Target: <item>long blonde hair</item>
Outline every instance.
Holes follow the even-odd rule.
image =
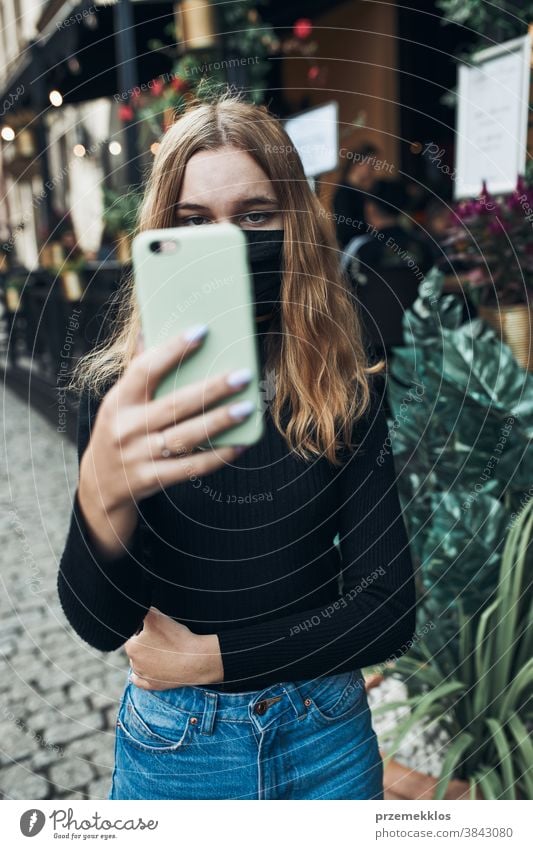
[[[338,248],[327,213],[311,190],[299,156],[279,121],[263,108],[245,102],[234,95],[226,95],[209,102],[194,104],[167,130],[156,153],[139,212],[136,231],[175,226],[175,210],[188,160],[197,152],[231,146],[251,155],[273,184],[284,221],[284,253],[279,328],[281,343],[269,347],[268,370],[275,375],[275,393],[269,408],[274,422],[293,451],[306,459],[323,454],[334,464],[338,464],[338,450],[350,446],[353,425],[365,412],[370,402],[369,375],[383,370],[383,360],[370,367],[362,338],[359,316],[339,266]],[[140,323],[132,276],[121,292],[118,316],[111,337],[80,360],[71,385],[100,395],[113,380],[118,378],[134,354]],[[291,410],[288,420],[282,423],[284,406]]]

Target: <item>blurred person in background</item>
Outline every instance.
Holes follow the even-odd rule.
[[[422,234],[405,226],[402,216],[406,205],[406,194],[402,183],[397,180],[377,180],[365,202],[366,229],[363,233],[354,237],[345,248],[342,264],[356,283],[366,283],[366,271],[370,270],[385,276],[388,270],[412,268],[415,275],[419,272],[425,274],[434,265],[433,255],[428,239]],[[409,263],[408,258],[413,261],[414,265]]]
[[[445,255],[444,252],[443,243],[449,231],[450,223],[450,207],[446,202],[439,198],[435,197],[429,201],[424,210],[424,222],[430,248],[432,252],[435,264],[443,261]]]
[[[336,234],[339,245],[342,249],[353,239],[355,234],[362,232],[366,223],[365,214],[365,202],[379,176],[379,161],[380,151],[378,147],[370,143],[366,143],[352,150],[345,150],[344,162],[339,181],[339,185],[334,196],[333,203],[334,219],[336,223]]]

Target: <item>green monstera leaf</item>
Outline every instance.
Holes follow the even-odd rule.
[[[419,297],[403,319],[405,345],[394,349],[387,392],[391,411],[390,435],[404,516],[415,561],[420,568],[420,587],[425,596],[424,614],[439,619],[438,639],[450,639],[457,628],[457,603],[459,598],[467,613],[479,616],[494,592],[501,555],[501,542],[513,511],[522,505],[533,482],[533,376],[519,366],[511,351],[483,321],[477,319],[463,325],[461,303],[455,295],[442,296],[442,275],[433,269],[419,288]]]
[[[463,606],[466,613],[475,615],[490,599],[490,593],[496,584],[502,548],[509,517],[507,511],[500,501],[485,493],[480,493],[471,501],[464,501],[462,495],[451,491],[432,495],[431,523],[424,534],[423,549],[423,585],[428,595],[427,605],[439,614],[449,606],[456,609],[458,599],[462,599]],[[485,591],[478,596],[479,586],[485,587]],[[472,586],[477,592],[468,592]]]

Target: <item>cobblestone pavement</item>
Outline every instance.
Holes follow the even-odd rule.
[[[82,642],[68,625],[60,607],[56,591],[57,568],[66,533],[77,474],[76,448],[55,428],[9,390],[3,390],[3,424],[0,475],[0,799],[103,799],[108,794],[113,757],[113,731],[118,702],[125,680],[127,664],[123,653],[103,655]]]

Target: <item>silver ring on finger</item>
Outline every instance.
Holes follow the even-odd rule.
[[[161,443],[161,449],[160,453],[163,458],[169,458],[172,454],[172,453],[166,442],[165,436],[163,431],[159,431],[159,435]]]

